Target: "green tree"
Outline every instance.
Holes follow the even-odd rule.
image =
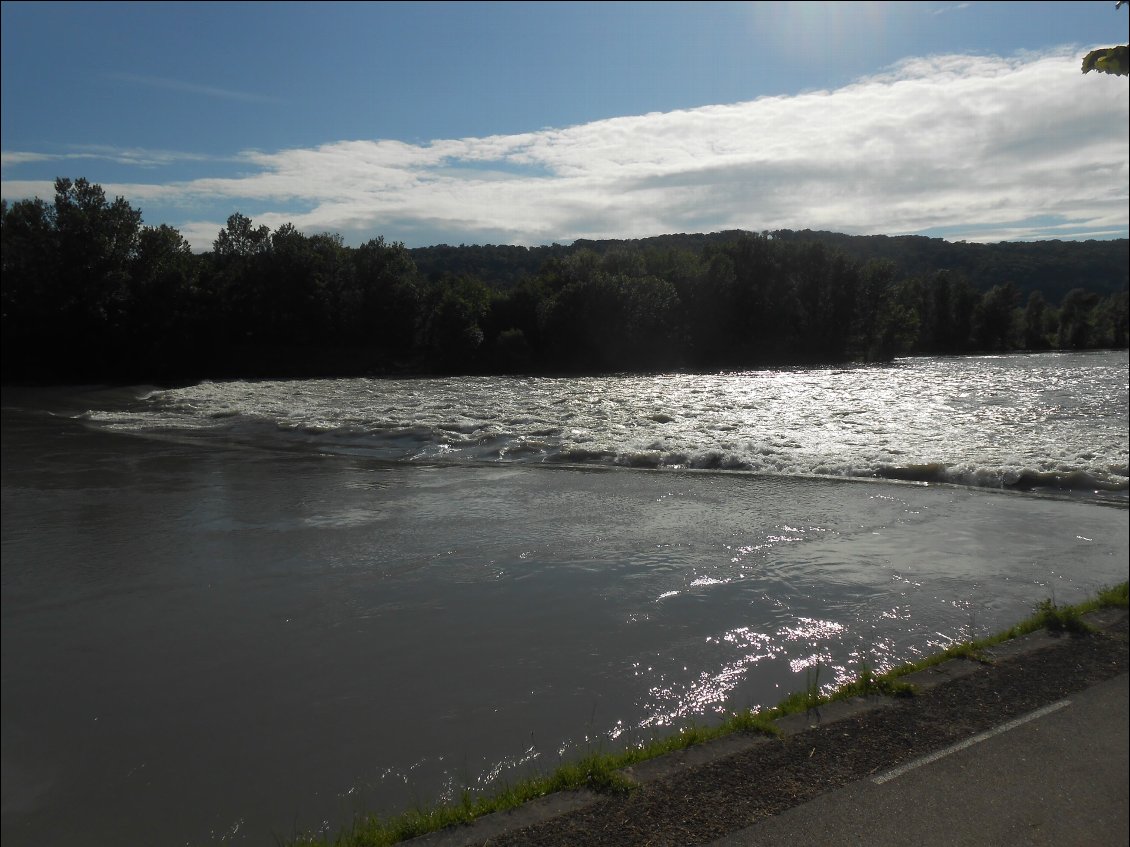
[[[42,372],[50,372],[55,362],[55,353],[61,349],[65,339],[59,325],[58,306],[62,298],[58,274],[58,259],[52,208],[37,198],[33,200],[20,200],[10,206],[3,200],[0,230],[0,302],[3,373],[6,379],[29,377]]]
[[[524,278],[513,287],[492,297],[488,314],[482,324],[486,337],[494,347],[500,363],[499,367],[508,372],[531,369],[537,362],[543,347],[539,317],[552,295],[541,276]],[[507,341],[502,340],[503,335],[507,335]]]
[[[846,357],[849,345],[856,292],[859,282],[859,266],[836,251],[830,251],[820,243],[806,243],[787,250],[789,271],[796,305],[796,324],[794,336],[794,358],[818,361],[837,361]]]
[[[921,299],[921,288],[916,280],[900,284],[896,279],[896,267],[891,261],[873,261],[864,266],[860,275],[853,346],[858,353],[870,361],[884,361],[905,353],[912,352],[920,331],[919,303]]]
[[[1030,350],[1041,350],[1049,347],[1049,312],[1048,305],[1042,293],[1037,291],[1031,293],[1023,314],[1023,346]]]
[[[539,322],[552,366],[571,370],[596,371],[615,369],[621,359],[623,340],[620,291],[617,280],[595,267],[585,269],[591,271],[568,283],[549,299],[542,309]]]
[[[731,341],[729,349],[737,364],[752,365],[779,359],[791,345],[796,326],[797,305],[792,284],[787,277],[787,269],[782,267],[783,250],[767,233],[744,234],[725,249],[732,263],[734,278],[730,307],[734,310],[734,317],[728,328]]]
[[[478,278],[464,275],[456,277],[446,276],[437,283],[432,294],[433,303],[425,329],[428,348],[440,366],[448,370],[471,370],[476,366],[477,355],[485,337],[480,322],[488,312],[491,292]]]
[[[270,235],[268,248],[264,254],[264,273],[260,275],[257,309],[265,338],[276,344],[305,347],[325,343],[332,338],[333,309],[339,287],[342,267],[340,236],[330,235],[306,236],[290,223],[281,226]]]
[[[877,329],[880,316],[895,287],[896,267],[891,260],[873,260],[867,262],[862,269],[856,296],[850,345],[853,352],[868,359],[880,359],[890,355],[887,349],[894,340],[880,338]]]
[[[266,252],[270,246],[270,230],[265,224],[255,228],[251,219],[238,212],[229,216],[224,229],[220,231],[213,244],[213,252],[219,257],[244,257]]]
[[[1127,347],[1130,330],[1130,296],[1125,289],[1100,300],[1092,312],[1095,331],[1094,342],[1104,347],[1121,348]]]
[[[1014,311],[1020,299],[1020,292],[1012,282],[1007,282],[1002,285],[996,285],[983,294],[974,311],[973,318],[973,330],[976,346],[983,350],[1005,350],[1013,347],[1014,329]]]
[[[217,235],[201,285],[210,304],[210,344],[221,347],[242,346],[258,342],[264,331],[264,322],[261,310],[267,265],[265,257],[271,245],[269,228],[264,225],[256,227],[249,218],[238,212],[228,217],[225,227]]]
[[[198,318],[200,308],[198,282],[200,262],[192,252],[189,244],[176,229],[163,224],[157,227],[143,227],[140,233],[131,271],[133,293],[128,321],[132,346],[139,362],[156,374],[180,375],[200,365],[205,353],[195,344],[201,329]]]
[[[670,282],[651,275],[634,277],[620,277],[618,287],[618,308],[622,322],[621,350],[616,365],[620,367],[651,369],[667,368],[677,364],[681,356],[682,342],[680,321],[681,306],[677,291]]]
[[[410,253],[402,243],[387,243],[382,236],[370,240],[352,252],[354,271],[350,288],[342,294],[343,318],[348,336],[365,345],[374,347],[390,355],[408,353],[416,346],[417,336],[423,321],[423,296],[419,274]]]
[[[495,367],[503,373],[518,373],[529,370],[533,363],[533,355],[523,330],[516,328],[512,328],[503,331],[496,336],[494,347],[494,357]]]
[[[727,253],[717,252],[707,258],[708,263],[700,281],[686,286],[680,297],[686,310],[686,328],[688,351],[692,361],[699,367],[735,365],[746,316],[736,307],[738,300],[737,281],[733,259]]]
[[[60,300],[58,305],[60,322],[72,351],[76,372],[95,372],[106,369],[130,347],[125,318],[130,309],[131,289],[131,266],[140,236],[141,213],[121,197],[109,202],[102,187],[81,178],[75,180],[60,178],[55,181],[54,220]]]
[[[1063,349],[1085,349],[1091,346],[1094,330],[1093,311],[1099,299],[1095,293],[1081,289],[1073,289],[1065,297],[1060,307],[1059,325],[1057,335],[1057,346]]]

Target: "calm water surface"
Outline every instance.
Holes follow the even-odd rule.
[[[908,360],[888,368],[576,379],[207,383],[187,388],[3,392],[3,837],[5,844],[270,844],[308,830],[335,831],[359,812],[387,812],[493,786],[590,749],[615,748],[730,709],[772,704],[816,674],[828,686],[852,677],[862,661],[883,668],[1015,622],[1046,596],[1067,603],[1127,577],[1127,358],[1116,354]]]

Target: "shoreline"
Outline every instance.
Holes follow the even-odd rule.
[[[1055,700],[1065,693],[1127,671],[1127,586],[1126,582],[1076,606],[1058,607],[1046,600],[1033,616],[996,635],[950,649],[878,676],[864,668],[859,679],[824,697],[814,689],[793,694],[775,708],[759,714],[736,715],[718,728],[692,727],[641,750],[593,756],[546,779],[514,787],[501,799],[505,806],[488,808],[494,798],[464,799],[462,805],[411,811],[394,820],[359,822],[351,832],[332,837],[299,838],[289,843],[345,846],[407,843],[423,847],[452,847],[597,844],[613,846],[647,842],[687,844],[717,838],[785,810],[861,776],[854,768],[844,772],[839,763],[847,756],[881,763],[864,769],[874,771],[920,755],[956,734],[975,731]],[[812,760],[815,740],[833,745],[831,763]],[[751,783],[732,796],[734,781]],[[717,796],[720,783],[727,799]]]

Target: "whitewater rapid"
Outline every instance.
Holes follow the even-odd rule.
[[[1127,354],[1123,352],[903,359],[890,365],[696,374],[613,375],[578,377],[478,377],[206,382],[187,387],[147,391],[125,406],[89,410],[84,417],[97,426],[140,433],[217,438],[243,443],[351,454],[398,462],[535,462],[601,464],[646,468],[730,470],[780,475],[880,478],[1004,488],[1126,494],[1128,473]]]

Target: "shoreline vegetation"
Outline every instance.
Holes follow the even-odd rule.
[[[84,179],[59,178],[51,204],[40,199],[1,203],[2,373],[4,384],[181,383],[207,379],[331,377],[454,374],[561,374],[732,370],[890,360],[897,356],[1126,348],[1130,337],[1130,252],[1127,240],[974,244],[917,236],[856,236],[807,230],[668,235],[632,240],[580,240],[568,246],[441,245],[411,249],[378,236],[355,248],[333,233],[306,235],[287,223],[272,231],[235,212],[207,252],[195,253],[175,227],[142,225],[142,212]]]
[[[673,735],[658,737],[617,753],[593,752],[576,761],[563,764],[553,772],[507,786],[496,793],[476,795],[466,790],[457,802],[410,810],[394,817],[360,819],[336,835],[304,835],[287,842],[294,847],[313,845],[320,847],[387,847],[419,836],[470,823],[489,814],[510,810],[553,793],[585,789],[600,794],[622,794],[632,791],[636,785],[621,772],[634,764],[737,733],[781,737],[775,721],[838,701],[868,696],[915,697],[915,689],[901,678],[960,657],[985,662],[984,650],[1039,630],[1082,638],[1092,631],[1083,615],[1105,608],[1130,609],[1130,582],[1099,590],[1095,596],[1079,604],[1060,606],[1050,599],[1041,602],[1030,617],[995,635],[954,645],[941,652],[878,674],[864,665],[855,681],[828,693],[822,693],[815,674],[809,677],[806,689],[791,694],[771,709],[737,711],[715,726],[688,725]]]

